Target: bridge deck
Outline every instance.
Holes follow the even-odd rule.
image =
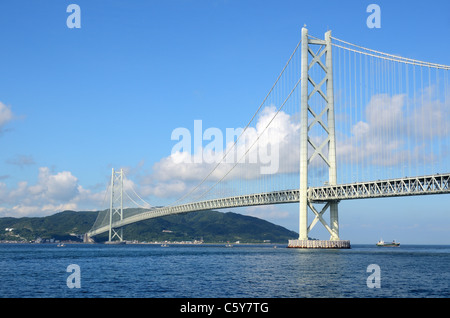
[[[337,185],[332,185],[317,187],[311,187],[308,191],[308,199],[313,202],[319,203],[320,202],[387,197],[440,194],[450,193],[450,173],[427,176],[398,178],[400,179],[383,180]],[[285,190],[215,199],[153,209],[124,219],[120,221],[113,223],[112,228],[118,228],[133,223],[148,219],[167,215],[197,211],[238,207],[278,204],[291,203],[295,203],[299,202],[299,189]],[[86,233],[89,236],[93,236],[109,231],[109,224]]]

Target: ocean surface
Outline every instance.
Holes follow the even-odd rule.
[[[55,244],[0,244],[0,298],[123,298],[316,298],[320,297],[335,298],[405,298],[450,298],[450,246],[402,245],[398,247],[377,247],[373,245],[353,245],[349,250],[312,250],[290,249],[283,245],[235,245],[228,247],[224,245],[172,245],[166,246],[129,244],[125,245],[69,244],[60,248]]]

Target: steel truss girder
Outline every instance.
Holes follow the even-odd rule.
[[[450,173],[435,175],[384,180],[373,181],[329,186],[311,187],[308,191],[308,205],[311,209],[312,203],[329,203],[335,201],[357,199],[421,195],[442,194],[450,194]],[[121,221],[114,222],[111,226],[114,229],[129,224],[156,217],[174,214],[192,212],[197,211],[249,206],[294,203],[299,203],[299,189],[292,190],[286,190],[246,195],[202,201],[174,206],[163,207],[145,211],[140,214],[125,218]],[[314,209],[312,209],[316,217],[309,226],[310,230],[319,221],[323,224],[322,216],[325,210],[319,212]],[[105,226],[89,232],[87,236],[94,236],[100,234],[109,230],[109,224]],[[320,217],[316,216],[320,213]]]
[[[450,193],[450,188],[449,184],[450,174],[440,174],[420,177],[408,177],[396,179],[365,182],[337,185],[332,185],[310,188],[308,195],[309,199],[315,202],[333,200],[361,199],[365,198],[386,197],[415,195],[436,194]]]

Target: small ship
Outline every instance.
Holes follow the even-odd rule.
[[[393,242],[387,243],[382,240],[381,240],[375,244],[377,245],[375,246],[390,247],[396,247],[400,246],[400,243],[396,242],[394,241],[396,240],[391,241]]]

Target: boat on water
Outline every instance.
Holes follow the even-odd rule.
[[[400,246],[400,243],[394,241],[396,240],[391,241],[393,242],[385,242],[382,240],[381,240],[375,244],[377,245],[375,246],[390,247],[396,247]]]

